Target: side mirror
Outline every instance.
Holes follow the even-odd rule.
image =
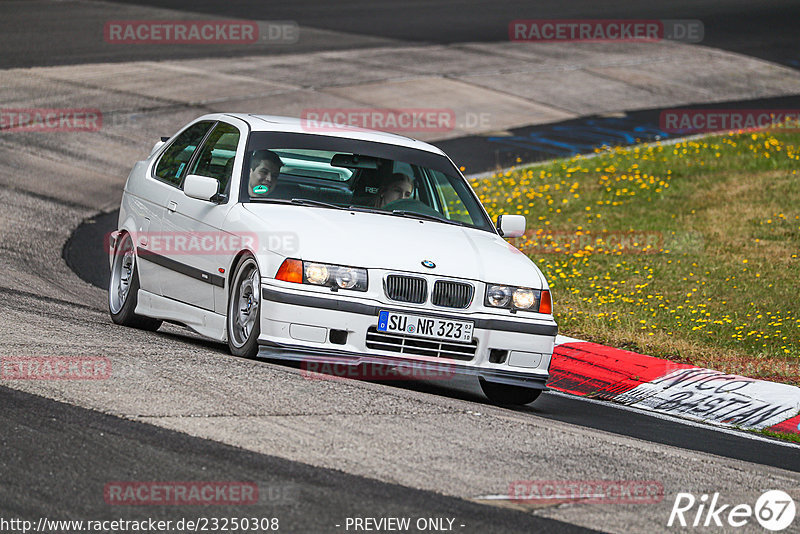
[[[197,175],[187,175],[184,181],[183,189],[186,196],[200,200],[209,201],[218,194],[219,182],[213,178]]]
[[[526,220],[524,216],[520,215],[498,215],[496,226],[501,236],[508,238],[520,237],[520,236],[524,235],[526,226]]]

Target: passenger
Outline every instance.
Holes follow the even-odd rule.
[[[412,196],[414,189],[414,180],[409,176],[403,173],[394,173],[381,185],[378,192],[378,196],[376,200],[376,207],[381,208],[390,203],[402,199],[406,199]]]
[[[264,197],[270,194],[274,190],[279,173],[283,163],[279,156],[270,150],[259,150],[254,152],[250,162],[249,187],[249,195],[256,197]]]

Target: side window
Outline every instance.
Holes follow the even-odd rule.
[[[430,171],[433,178],[433,184],[436,190],[446,217],[450,220],[464,222],[468,224],[474,224],[473,218],[463,203],[459,194],[456,190],[452,181],[445,175],[438,171]],[[464,185],[457,181],[455,184]],[[467,194],[463,190],[461,194]]]
[[[220,182],[219,191],[224,192],[231,177],[240,135],[238,128],[220,121],[211,133],[201,149],[199,156],[195,161],[189,174],[193,174],[215,178]]]
[[[203,121],[190,127],[180,134],[164,152],[156,167],[155,172],[156,177],[174,186],[179,186],[186,167],[198,145],[202,140],[213,123],[210,121]]]

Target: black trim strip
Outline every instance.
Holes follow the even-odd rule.
[[[152,252],[139,246],[137,249],[137,256],[141,259],[146,260],[176,272],[218,287],[225,287],[225,277],[213,273],[209,273],[177,261],[165,256]]]
[[[500,319],[479,319],[475,321],[475,327],[487,330],[520,332],[538,335],[556,336],[558,332],[558,325],[544,325],[536,323],[522,323],[507,321]]]
[[[545,325],[534,323],[524,323],[497,319],[466,319],[462,317],[450,317],[438,314],[433,314],[426,310],[420,310],[396,309],[392,310],[390,306],[378,306],[342,300],[323,298],[307,295],[300,295],[282,292],[262,287],[262,296],[264,300],[312,308],[327,309],[377,317],[381,310],[395,311],[399,313],[409,313],[417,315],[462,321],[469,320],[475,322],[475,328],[488,330],[517,332],[538,335],[555,336],[559,328],[555,325]]]

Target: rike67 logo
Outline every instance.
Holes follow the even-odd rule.
[[[777,532],[785,529],[792,525],[796,514],[796,506],[792,497],[782,490],[769,490],[762,494],[752,507],[748,504],[739,504],[721,503],[719,493],[701,495],[699,499],[690,493],[681,492],[677,495],[668,521],[667,526],[696,527],[732,527],[737,528],[749,524],[753,518],[765,529]]]

